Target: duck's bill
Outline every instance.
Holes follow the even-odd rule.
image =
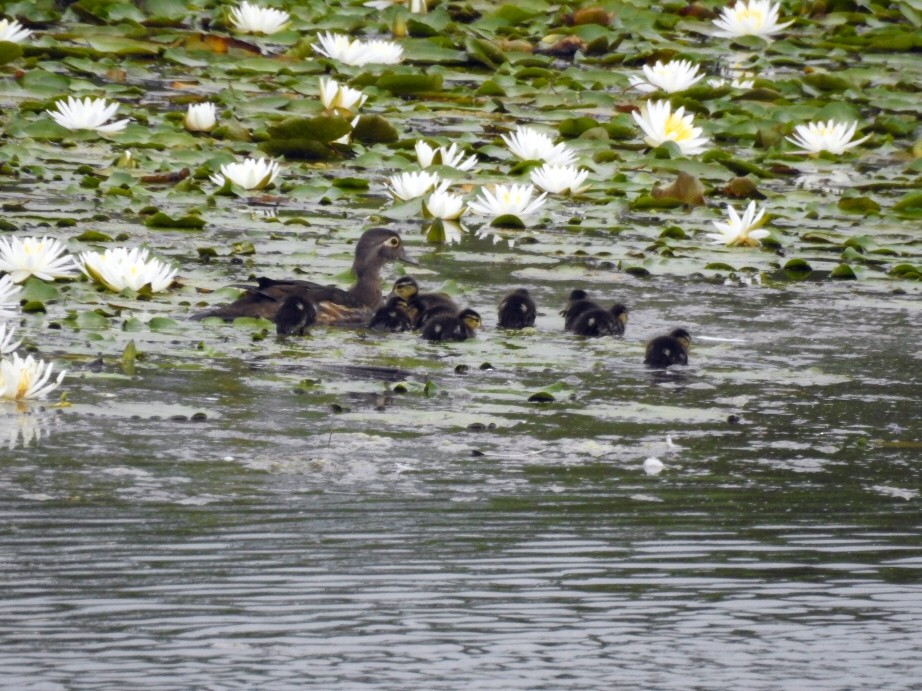
[[[404,263],[415,266],[419,266],[419,262],[411,258],[406,252],[405,248],[401,247],[399,257],[398,255],[398,260]]]

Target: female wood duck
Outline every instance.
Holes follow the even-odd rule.
[[[403,276],[396,280],[392,291],[392,295],[400,296],[406,300],[413,329],[421,329],[427,321],[437,316],[457,314],[460,308],[451,297],[444,293],[428,292],[420,292],[418,282],[412,276]]]
[[[669,335],[656,337],[647,343],[644,364],[649,367],[662,369],[675,364],[688,365],[688,352],[692,336],[684,329],[678,328],[671,331]]]
[[[385,304],[376,311],[367,325],[370,330],[393,332],[404,332],[412,329],[412,322],[406,300],[398,295],[392,295]]]
[[[473,337],[476,329],[481,327],[482,321],[478,312],[468,308],[453,315],[445,314],[435,317],[427,321],[421,332],[421,337],[431,341],[463,341]]]
[[[525,288],[519,288],[506,295],[498,306],[498,326],[507,329],[520,329],[534,326],[536,315],[536,305]]]
[[[575,334],[586,337],[600,337],[608,335],[615,336],[622,336],[626,326],[628,315],[628,309],[623,304],[615,304],[609,311],[599,307],[583,311],[578,315],[572,326],[572,330]]]
[[[364,232],[356,245],[353,269],[356,276],[356,283],[346,290],[309,281],[294,279],[278,280],[261,277],[257,279],[257,286],[240,285],[247,293],[232,303],[200,312],[191,317],[196,320],[214,316],[230,321],[238,317],[259,317],[276,321],[276,315],[288,297],[297,296],[314,305],[316,313],[316,323],[340,325],[365,325],[382,302],[380,271],[385,264],[397,260],[415,264],[406,254],[399,233],[383,228],[374,228]],[[289,319],[286,323],[297,324],[299,320]],[[290,305],[295,310],[296,301]]]

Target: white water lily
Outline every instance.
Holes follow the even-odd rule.
[[[5,41],[15,43],[20,43],[31,35],[32,31],[24,28],[18,21],[11,21],[3,18],[0,22],[0,41]]]
[[[176,273],[175,269],[166,263],[156,259],[149,258],[147,249],[141,248],[131,249],[118,247],[106,249],[103,253],[85,252],[78,255],[82,271],[92,280],[115,292],[119,292],[125,289],[137,291],[149,284],[152,292],[159,292],[169,287]]]
[[[108,124],[104,124],[114,116],[120,107],[117,102],[108,103],[104,98],[95,99],[87,98],[80,100],[69,96],[66,101],[58,101],[56,105],[57,110],[50,110],[46,111],[58,124],[70,130],[93,130],[100,133],[114,133],[123,130],[129,122],[128,118]]]
[[[779,23],[779,3],[773,3],[769,0],[739,0],[730,8],[724,8],[720,16],[712,22],[720,29],[712,34],[716,37],[727,38],[735,38],[748,35],[758,36],[770,41],[771,35],[779,32],[794,22]]]
[[[0,319],[12,319],[20,315],[19,306],[22,289],[13,281],[11,276],[4,275],[0,277]]]
[[[520,218],[533,214],[546,202],[546,191],[535,197],[536,188],[532,185],[506,185],[498,184],[492,186],[492,190],[483,187],[480,191],[480,197],[469,203],[470,210],[481,215],[498,217],[505,215],[511,215]]]
[[[353,115],[367,100],[367,95],[360,91],[341,84],[335,80],[327,77],[321,77],[319,83],[320,99],[326,111],[330,114],[337,114],[344,117]]]
[[[557,165],[545,164],[539,168],[532,170],[530,174],[531,181],[538,187],[546,192],[554,194],[578,194],[588,189],[589,185],[583,185],[588,176],[588,171],[580,169],[572,165]]]
[[[785,138],[802,149],[796,153],[804,153],[814,155],[824,151],[837,155],[843,154],[847,150],[860,144],[868,139],[870,134],[857,140],[852,140],[857,128],[858,122],[847,123],[830,120],[826,122],[819,121],[796,126],[794,136]]]
[[[770,235],[769,231],[758,229],[766,222],[765,215],[765,208],[759,209],[755,201],[750,202],[741,219],[733,206],[728,203],[727,208],[728,220],[713,223],[718,232],[705,235],[712,240],[712,244],[723,244],[731,246],[759,246],[760,240]]]
[[[440,179],[437,174],[421,171],[419,172],[408,172],[392,176],[386,184],[388,192],[395,200],[407,201],[424,195],[439,185]]]
[[[288,13],[277,9],[264,7],[244,1],[237,7],[230,10],[230,20],[238,32],[270,35],[279,31],[288,23],[290,17]]]
[[[0,271],[8,273],[11,280],[15,283],[23,283],[31,274],[43,280],[53,281],[58,278],[74,278],[78,267],[73,257],[66,253],[66,248],[59,240],[47,237],[40,238],[30,237],[23,238],[13,237],[2,237],[0,241]]]
[[[502,135],[502,139],[512,153],[522,160],[531,161],[540,161],[556,165],[573,165],[577,159],[575,152],[565,144],[561,143],[555,145],[550,137],[533,128],[525,126],[519,126],[513,134]]]
[[[470,171],[478,162],[477,156],[473,154],[465,159],[464,154],[455,142],[446,147],[442,146],[434,148],[423,140],[417,140],[415,147],[418,162],[422,168],[426,168],[435,163],[463,171]]]
[[[641,111],[632,113],[633,117],[645,134],[644,140],[650,147],[657,147],[668,141],[674,142],[684,155],[692,155],[701,153],[706,150],[707,138],[700,136],[702,132],[701,128],[693,127],[693,115],[684,115],[684,107],[680,107],[673,113],[669,101],[649,101],[643,104]]]
[[[10,353],[20,346],[22,341],[13,341],[16,331],[15,327],[6,325],[5,323],[0,323],[0,355],[5,355]]]
[[[280,166],[278,162],[267,158],[248,158],[243,161],[222,165],[219,172],[209,177],[215,184],[223,187],[226,180],[248,190],[260,190],[270,185],[280,172]]]
[[[443,183],[434,190],[424,202],[424,211],[431,217],[446,220],[458,220],[465,211],[463,196],[448,192],[448,183]]]
[[[13,354],[11,358],[0,359],[0,399],[13,400],[42,398],[61,384],[67,371],[61,371],[55,381],[49,382],[53,369],[53,365],[34,358],[30,355],[23,359],[18,354]]]
[[[343,34],[332,34],[327,32],[318,36],[319,45],[314,43],[314,50],[327,57],[352,66],[362,66],[368,64],[396,64],[401,62],[403,58],[403,48],[398,44],[390,41],[378,40],[366,42],[357,39],[353,40]]]
[[[382,10],[386,9],[393,6],[405,6],[412,13],[426,14],[428,8],[426,0],[370,0],[364,3],[364,6]]]
[[[194,104],[189,105],[183,122],[185,129],[191,132],[207,132],[212,130],[216,125],[217,120],[216,105],[210,102]]]
[[[744,79],[734,78],[728,83],[726,79],[720,78],[708,78],[708,85],[714,88],[721,88],[728,85],[735,89],[746,90],[754,88],[754,79]]]
[[[648,64],[643,67],[644,77],[634,76],[629,77],[630,85],[644,93],[648,93],[660,90],[666,93],[673,93],[686,90],[706,76],[698,73],[699,67],[686,60],[673,60],[665,64],[661,61],[657,61],[651,68]]]

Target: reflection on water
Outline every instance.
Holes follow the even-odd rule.
[[[922,539],[919,532],[917,299],[907,296],[804,285],[785,290],[686,284],[681,314],[669,297],[678,286],[656,280],[597,289],[635,306],[625,341],[583,342],[560,333],[556,312],[570,287],[550,283],[534,288],[544,313],[534,334],[484,333],[475,343],[433,348],[410,336],[386,338],[319,330],[301,342],[251,341],[231,327],[217,330],[237,352],[209,363],[170,353],[140,362],[138,378],[73,378],[68,390],[78,405],[58,415],[3,415],[0,432],[8,443],[0,469],[2,502],[0,677],[13,688],[179,687],[472,688],[647,688],[912,688],[920,670],[918,622],[922,616]],[[640,366],[644,340],[674,323],[719,340],[694,341],[691,366],[682,372],[652,373]],[[343,361],[407,370],[406,391],[395,391],[391,374],[341,367]],[[553,403],[527,403],[535,391],[552,391]],[[504,291],[467,296],[479,308]],[[664,464],[656,475],[645,469],[653,456]]]

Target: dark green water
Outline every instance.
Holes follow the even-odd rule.
[[[922,611],[922,538],[920,530],[918,297],[844,283],[749,287],[683,281],[630,279],[595,291],[635,306],[625,341],[583,342],[560,333],[557,313],[570,286],[541,282],[533,290],[543,310],[536,333],[510,336],[489,328],[475,342],[436,348],[406,334],[386,338],[320,328],[299,342],[252,341],[245,329],[195,324],[161,344],[132,378],[120,376],[115,345],[96,374],[77,361],[67,385],[74,408],[25,416],[8,409],[0,421],[10,438],[38,429],[41,436],[3,451],[0,679],[14,688],[296,688],[612,688],[912,688],[922,665],[918,624]],[[681,372],[652,373],[641,367],[643,341],[673,324],[687,325],[693,335],[692,365]],[[393,393],[394,384],[339,368],[343,363],[398,366],[410,373],[406,393]],[[495,285],[466,296],[494,322],[489,306],[504,289]],[[196,353],[194,344],[206,337],[224,350],[219,358]],[[654,455],[666,465],[658,476],[644,473],[643,461]],[[554,391],[554,404],[526,403],[538,390]],[[168,419],[205,411],[204,422]]]

